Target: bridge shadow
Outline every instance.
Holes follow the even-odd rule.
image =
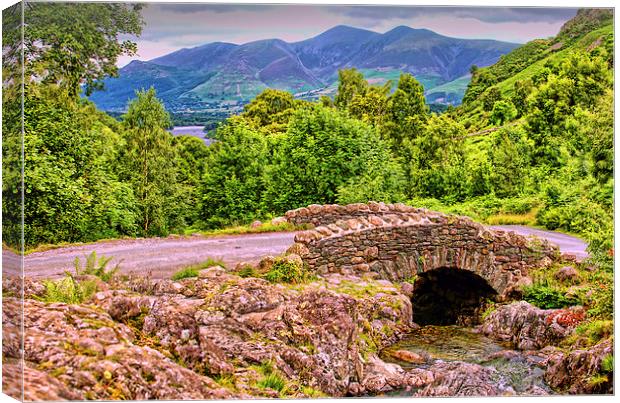
[[[488,284],[485,279],[470,271],[453,268],[443,267],[419,274],[415,282],[412,299],[413,311],[413,321],[420,325],[433,325],[474,324],[478,319],[480,308],[487,299],[494,300],[498,293]]]

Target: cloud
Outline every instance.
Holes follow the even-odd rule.
[[[210,4],[182,3],[181,4],[175,3],[171,3],[169,4],[157,4],[158,8],[165,12],[169,12],[183,14],[191,14],[205,12],[220,14],[240,11],[261,12],[267,11],[275,7],[271,5],[264,5],[256,4],[258,5],[244,4]]]
[[[577,8],[553,8],[523,7],[512,8],[504,7],[447,7],[442,6],[432,7],[375,6],[352,6],[350,7],[334,7],[334,11],[342,15],[350,17],[371,20],[382,20],[440,16],[448,17],[474,19],[484,22],[492,23],[515,22],[522,22],[526,23],[543,22],[551,23],[565,21],[575,16]]]

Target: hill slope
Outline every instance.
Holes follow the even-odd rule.
[[[337,26],[314,37],[300,42],[290,43],[277,39],[262,40],[239,45],[218,42],[187,49],[182,49],[147,62],[135,61],[121,69],[118,77],[105,80],[105,90],[97,92],[90,97],[100,108],[111,111],[123,110],[136,89],[154,86],[167,107],[172,110],[203,110],[230,103],[247,102],[264,89],[270,87],[289,91],[300,96],[310,96],[320,90],[329,89],[336,82],[338,69],[354,67],[362,70],[378,82],[396,77],[401,71],[415,74],[429,89],[467,75],[471,65],[486,66],[496,62],[500,56],[516,48],[518,44],[486,40],[469,40],[446,37],[424,29],[413,29],[402,25],[383,34],[346,26]]]

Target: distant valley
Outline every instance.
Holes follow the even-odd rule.
[[[390,80],[396,83],[401,72],[411,73],[425,86],[428,103],[460,104],[469,80],[469,70],[472,65],[483,66],[493,65],[502,55],[521,45],[491,40],[472,40],[446,37],[428,30],[399,26],[383,34],[346,26],[337,26],[315,37],[300,42],[290,43],[277,39],[261,40],[240,45],[218,42],[191,48],[185,48],[149,61],[133,61],[119,71],[119,77],[105,80],[105,90],[93,93],[90,98],[101,109],[117,113],[123,111],[137,89],[154,87],[168,109],[178,117],[199,111],[204,118],[200,123],[209,125],[209,115],[215,120],[235,112],[266,88],[275,88],[288,91],[303,99],[314,99],[324,95],[331,96],[336,92],[338,69],[354,67],[362,71],[371,83],[380,84]]]

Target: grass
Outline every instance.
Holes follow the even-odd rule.
[[[198,277],[200,271],[206,269],[210,267],[217,266],[226,267],[223,261],[209,258],[205,261],[198,264],[191,265],[183,268],[179,270],[172,275],[171,279],[175,281],[188,278]]]
[[[484,222],[489,225],[523,225],[532,226],[536,224],[536,210],[533,210],[524,214],[518,214],[500,213],[491,215],[486,218]]]

